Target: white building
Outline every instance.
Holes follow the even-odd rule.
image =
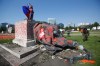
[[[97,29],[100,29],[100,26],[98,26]]]
[[[97,27],[93,27],[92,30],[96,30],[96,28]],[[100,26],[98,26],[97,29],[99,29],[100,31]]]
[[[83,25],[89,25],[91,23],[87,23],[83,22],[84,23],[79,23],[78,26]]]
[[[52,24],[56,24],[56,19],[54,18],[48,18],[48,23]]]

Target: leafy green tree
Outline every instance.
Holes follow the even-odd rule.
[[[1,30],[5,32],[7,31],[7,28],[5,27],[1,27]]]
[[[90,24],[85,27],[88,28],[91,30],[93,28],[93,24]]]
[[[68,30],[69,27],[67,26],[66,25],[65,30]]]
[[[1,26],[0,28],[0,34],[2,31]]]
[[[71,26],[69,26],[69,29],[73,29],[73,27]]]
[[[96,27],[96,29],[97,31],[97,28],[99,25],[99,23],[98,22],[94,22],[93,26]]]
[[[58,26],[61,30],[62,29],[64,28],[64,24],[63,23],[59,23]]]

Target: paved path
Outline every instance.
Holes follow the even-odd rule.
[[[47,61],[38,65],[39,66],[72,66],[72,64],[71,63],[67,63],[63,61],[65,60],[61,60],[57,58],[53,59],[50,59]]]
[[[8,63],[10,62],[7,62],[0,54],[0,66],[12,66]]]
[[[7,60],[3,57],[0,55],[0,66],[11,66]],[[0,50],[2,51],[1,47]],[[1,55],[1,51],[0,53]]]
[[[27,66],[72,66],[72,64],[68,63],[67,62],[64,62],[64,60],[58,59],[59,58],[51,59],[51,58],[47,60],[45,62],[39,63],[39,61],[40,59],[39,58],[42,54],[41,54],[32,59],[34,60],[34,63],[30,63],[30,65]],[[4,52],[4,49],[3,49],[0,47],[0,66],[11,66],[10,63],[6,60],[7,58],[6,59],[4,58],[7,55],[8,58],[9,58],[9,60],[12,58],[12,59],[14,59],[14,60],[12,60],[11,62],[14,62],[14,60],[16,60],[16,58],[13,57],[11,54],[8,53],[7,51]],[[18,61],[15,62],[17,63]],[[30,61],[28,61],[29,63]],[[3,56],[2,56],[3,55]],[[10,56],[9,56],[10,55]],[[10,56],[11,56],[11,57]]]

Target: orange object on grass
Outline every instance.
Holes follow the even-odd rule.
[[[84,60],[80,60],[80,62],[86,63],[95,64],[95,60],[91,60],[83,59]]]

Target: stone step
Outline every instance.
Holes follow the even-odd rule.
[[[16,44],[0,44],[0,48],[1,47],[12,54],[19,58],[23,58],[29,55],[30,54],[31,54],[37,51],[38,49],[39,51],[39,47],[37,45],[33,46],[27,47],[16,46]],[[14,47],[14,45],[15,45],[15,46]]]
[[[5,58],[12,66],[28,66],[35,65],[33,64],[37,62],[37,58],[39,58],[37,56],[42,52],[38,50],[35,52],[26,56],[27,57],[19,58],[12,54],[7,51],[0,46],[0,52],[1,56]]]

